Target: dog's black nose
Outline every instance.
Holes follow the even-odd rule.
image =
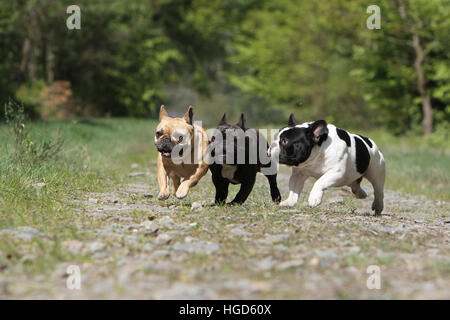
[[[162,142],[160,143],[164,143],[167,144],[172,142],[170,137],[165,137],[160,140]]]

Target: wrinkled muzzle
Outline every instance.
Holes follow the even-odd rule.
[[[171,158],[171,154],[175,144],[171,139],[170,137],[163,137],[155,143],[155,144],[157,148],[158,152],[160,152],[163,157],[167,158]]]

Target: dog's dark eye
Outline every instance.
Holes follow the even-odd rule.
[[[156,138],[158,138],[162,136],[162,131],[157,131],[155,134]]]
[[[288,142],[288,140],[284,138],[280,140],[280,142],[282,145],[286,145]]]
[[[183,136],[179,136],[178,138],[178,142],[182,142],[183,140]]]

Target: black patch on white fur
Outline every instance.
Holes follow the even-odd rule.
[[[336,128],[337,133],[340,139],[341,139],[346,142],[348,148],[349,147],[351,146],[351,140],[349,135],[345,130],[338,128]]]
[[[359,184],[360,184],[363,178],[364,177],[361,177],[359,178],[355,181]]]
[[[369,138],[366,137],[361,135],[357,135],[360,137],[367,143],[367,146],[368,144],[371,149],[373,146],[373,145]]]
[[[370,160],[370,156],[366,146],[363,141],[359,138],[355,136],[355,140],[356,160],[356,167],[358,172],[362,174],[367,170]]]

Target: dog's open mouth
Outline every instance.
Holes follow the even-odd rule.
[[[162,156],[166,158],[171,158],[171,152],[172,150],[168,148],[164,148],[160,150]]]

